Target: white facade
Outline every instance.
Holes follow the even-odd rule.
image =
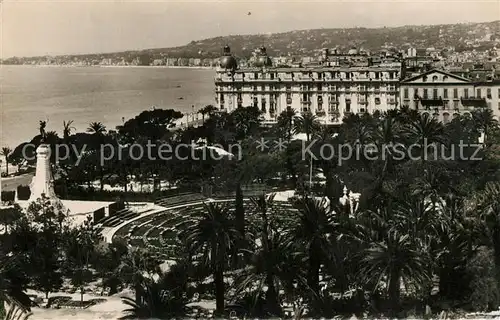
[[[318,117],[320,122],[327,124],[340,124],[344,116],[350,113],[381,112],[398,107],[399,91],[398,85],[401,74],[400,66],[392,66],[344,67],[321,67],[281,68],[252,68],[230,71],[218,69],[215,80],[216,88],[216,101],[219,109],[225,111],[231,111],[238,107],[256,106],[263,112],[265,121],[272,123],[276,121],[278,115],[289,107],[293,109],[298,113],[310,111]]]
[[[496,81],[474,82],[468,79],[439,70],[432,70],[402,81],[400,85],[400,97],[401,105],[427,113],[431,114],[437,119],[444,122],[448,122],[455,116],[461,114],[468,114],[476,108],[488,107],[492,109],[494,115],[498,120],[500,117],[500,82]]]

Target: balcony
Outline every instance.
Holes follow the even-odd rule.
[[[326,114],[327,113],[323,110],[317,110],[316,112],[316,116],[320,117],[324,117]]]
[[[420,101],[422,105],[423,106],[427,108],[428,107],[440,107],[444,106],[444,101],[441,97],[437,98],[433,98],[433,99],[424,97],[424,98],[420,100]]]
[[[487,103],[485,98],[477,97],[471,97],[467,98],[462,98],[460,99],[463,106],[470,107],[468,106],[473,107],[482,108],[487,107]]]
[[[394,105],[395,103],[396,105],[396,99],[392,98],[393,99],[388,99],[388,104]]]
[[[310,100],[306,100],[302,99],[300,100],[301,104],[306,105],[310,105],[311,103],[311,101]]]

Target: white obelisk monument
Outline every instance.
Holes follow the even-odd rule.
[[[32,180],[30,188],[31,194],[29,202],[36,201],[37,199],[42,197],[42,194],[51,199],[58,200],[54,190],[53,183],[53,177],[51,172],[50,161],[50,150],[49,146],[45,144],[41,144],[36,150],[37,156],[36,168],[35,175]]]

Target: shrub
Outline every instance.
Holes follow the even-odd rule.
[[[500,299],[495,274],[495,269],[494,258],[492,250],[484,247],[479,249],[473,258],[468,261],[467,266],[467,273],[471,276],[472,280],[470,283],[471,294],[470,299],[470,305],[474,311],[489,311],[497,308],[500,302]]]
[[[19,200],[28,200],[31,195],[30,187],[22,185],[17,187],[17,195]]]

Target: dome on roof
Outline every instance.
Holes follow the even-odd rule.
[[[265,47],[261,47],[260,49],[259,47],[259,53],[256,60],[255,65],[258,67],[268,67],[272,66],[272,61],[268,55],[267,54],[266,49]]]
[[[230,49],[230,48],[227,44],[223,49],[223,55],[220,59],[220,67],[225,69],[232,70],[236,69],[237,67],[237,63],[236,59],[232,56]]]

